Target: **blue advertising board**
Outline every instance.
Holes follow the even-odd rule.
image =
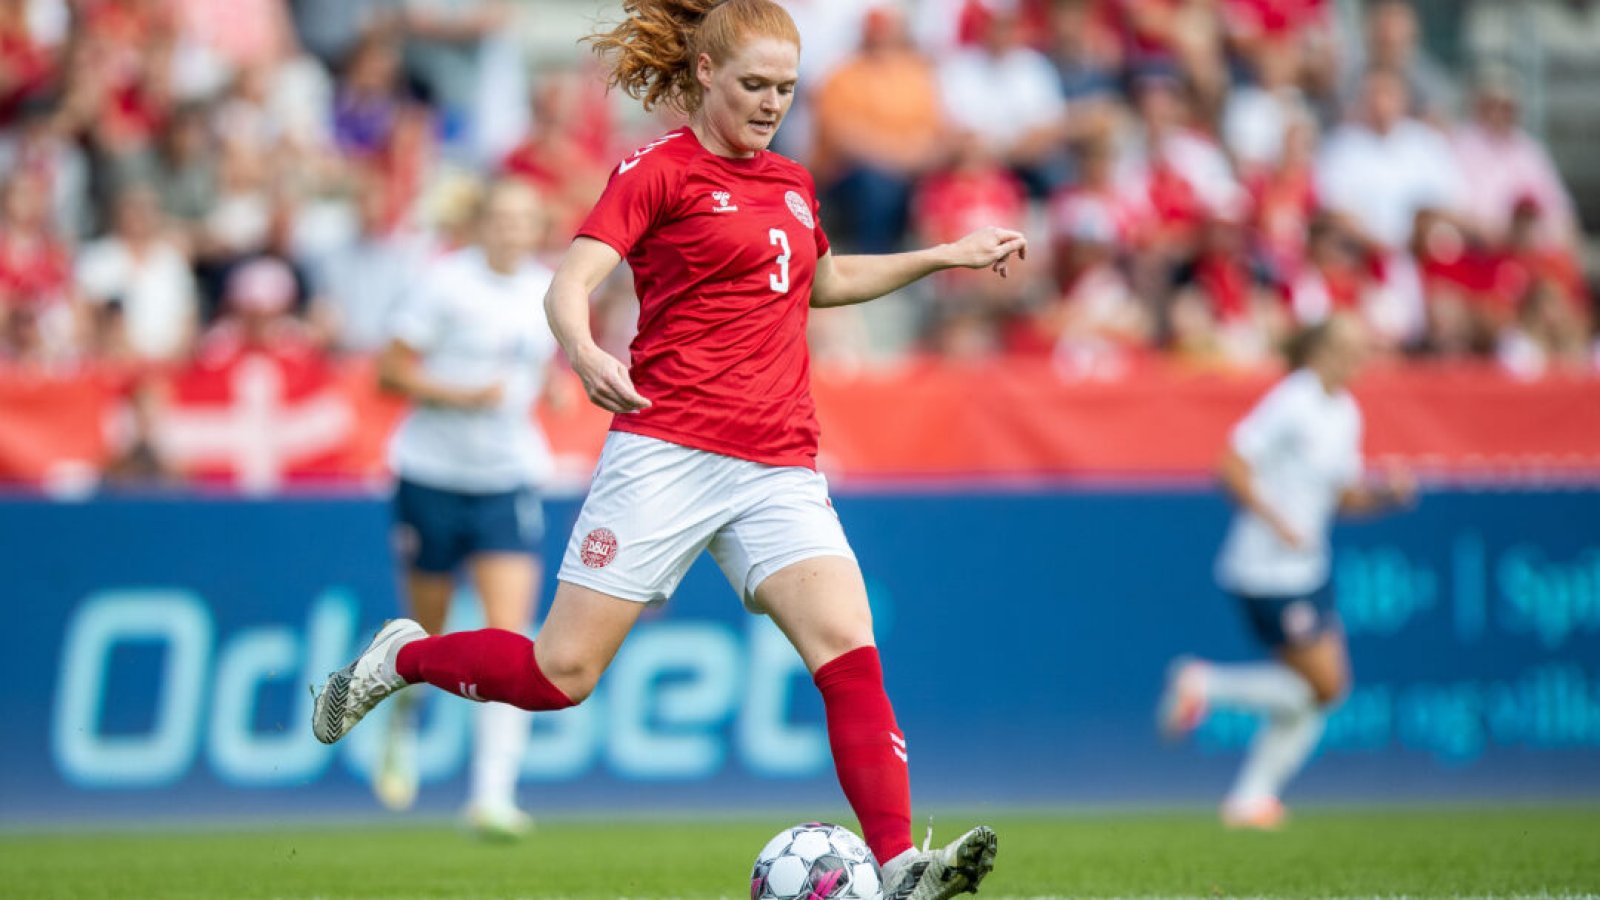
[[[8,612],[0,640],[0,825],[160,816],[355,813],[376,809],[364,785],[382,725],[367,723],[334,749],[310,737],[310,686],[345,661],[398,606],[386,504],[378,497],[257,499],[110,497],[75,503],[0,500],[0,550]],[[1215,715],[1188,745],[1167,747],[1155,737],[1151,713],[1169,659],[1184,652],[1231,660],[1258,655],[1230,601],[1211,584],[1211,563],[1230,510],[1212,491],[1055,490],[1025,493],[843,493],[836,502],[867,576],[891,694],[909,743],[918,803],[1012,805],[1210,802],[1226,785],[1253,724],[1241,716]],[[1336,536],[1335,590],[1351,641],[1356,687],[1331,722],[1318,759],[1290,797],[1341,800],[1600,796],[1600,492],[1589,490],[1432,492],[1410,513],[1342,527]],[[715,567],[702,560],[667,607],[649,613],[587,704],[538,717],[524,768],[525,800],[534,809],[839,808],[818,699],[799,660],[768,621],[745,613]],[[473,704],[440,694],[425,705],[420,759],[426,808],[450,810],[463,795]],[[575,500],[550,502],[546,558],[557,559],[577,509]],[[456,628],[475,625],[475,606],[465,594],[453,614]]]

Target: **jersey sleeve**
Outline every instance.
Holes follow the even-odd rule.
[[[820,202],[813,187],[811,203],[815,225],[813,229],[817,258],[820,259],[828,254],[832,248],[824,229],[820,212]]]
[[[577,235],[605,242],[624,257],[669,207],[673,188],[681,174],[681,167],[675,166],[665,154],[655,153],[635,156],[622,162],[613,172],[602,194],[578,230]]]
[[[401,297],[388,323],[390,337],[421,353],[427,353],[435,348],[444,330],[445,308],[439,286],[439,278],[436,268],[422,278],[420,283]]]
[[[1293,425],[1295,393],[1291,384],[1285,381],[1273,389],[1235,426],[1229,442],[1236,453],[1252,465],[1258,464],[1270,457],[1290,433]]]

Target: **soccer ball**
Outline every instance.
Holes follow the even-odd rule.
[[[752,870],[750,900],[878,900],[882,897],[880,869],[877,862],[863,841],[848,829],[830,823],[810,822],[785,829],[774,837],[759,853]]]

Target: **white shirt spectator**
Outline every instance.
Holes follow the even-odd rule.
[[[177,248],[164,240],[155,240],[137,255],[124,240],[113,236],[91,242],[80,251],[76,266],[77,284],[88,302],[96,304],[120,301],[129,346],[140,357],[153,360],[170,360],[187,351],[196,326],[198,306],[194,281],[187,261]]]
[[[1280,381],[1233,430],[1232,447],[1250,466],[1258,494],[1305,542],[1301,550],[1288,547],[1264,520],[1243,508],[1236,514],[1217,563],[1217,579],[1225,590],[1251,597],[1282,597],[1308,594],[1320,588],[1329,578],[1329,534],[1341,493],[1359,479],[1362,469],[1361,443],[1362,420],[1358,406],[1346,390],[1330,396],[1319,376],[1302,368]]]
[[[1384,135],[1364,125],[1348,124],[1334,131],[1323,148],[1317,166],[1317,190],[1325,206],[1350,215],[1375,238],[1392,249],[1405,246],[1411,237],[1416,212],[1427,208],[1455,210],[1464,192],[1464,181],[1449,143],[1434,129],[1414,120],[1401,120]]]
[[[1002,156],[1029,132],[1059,120],[1066,112],[1066,103],[1058,75],[1046,57],[1029,48],[1015,48],[997,57],[979,48],[959,50],[941,64],[939,76],[945,111],[950,121],[960,128],[978,133]]]
[[[396,315],[407,292],[415,285],[418,274],[416,260],[426,252],[418,243],[401,238],[362,235],[343,247],[327,252],[312,270],[315,293],[333,316],[334,344],[339,350],[351,353],[375,353],[387,344]]]
[[[1452,143],[1462,171],[1472,173],[1464,198],[1464,211],[1473,223],[1493,237],[1504,235],[1509,227],[1516,204],[1525,199],[1533,201],[1541,213],[1544,239],[1564,239],[1573,232],[1575,217],[1572,200],[1562,183],[1555,164],[1544,147],[1522,129],[1516,129],[1502,135],[1475,124],[1467,124],[1454,133]]]
[[[390,445],[390,464],[401,477],[430,487],[468,493],[489,493],[513,490],[545,480],[552,470],[552,457],[544,436],[533,420],[533,406],[543,391],[547,368],[557,349],[541,303],[554,273],[531,260],[509,277],[492,271],[478,249],[467,249],[443,258],[425,275],[419,289],[403,303],[394,321],[393,337],[420,353],[424,370],[432,381],[468,390],[502,384],[502,403],[488,410],[463,410],[416,406],[401,425]]]
[[[1275,165],[1282,156],[1286,133],[1291,122],[1298,116],[1310,115],[1298,92],[1279,94],[1254,86],[1245,86],[1229,92],[1223,113],[1222,130],[1226,146],[1243,168]]]

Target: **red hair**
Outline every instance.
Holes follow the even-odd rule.
[[[585,38],[609,66],[608,86],[619,86],[650,110],[660,103],[689,114],[700,107],[703,89],[696,77],[697,60],[703,52],[717,65],[727,62],[741,42],[754,38],[772,38],[800,45],[799,32],[787,11],[772,0],[623,0],[624,21],[609,31],[594,33]]]

